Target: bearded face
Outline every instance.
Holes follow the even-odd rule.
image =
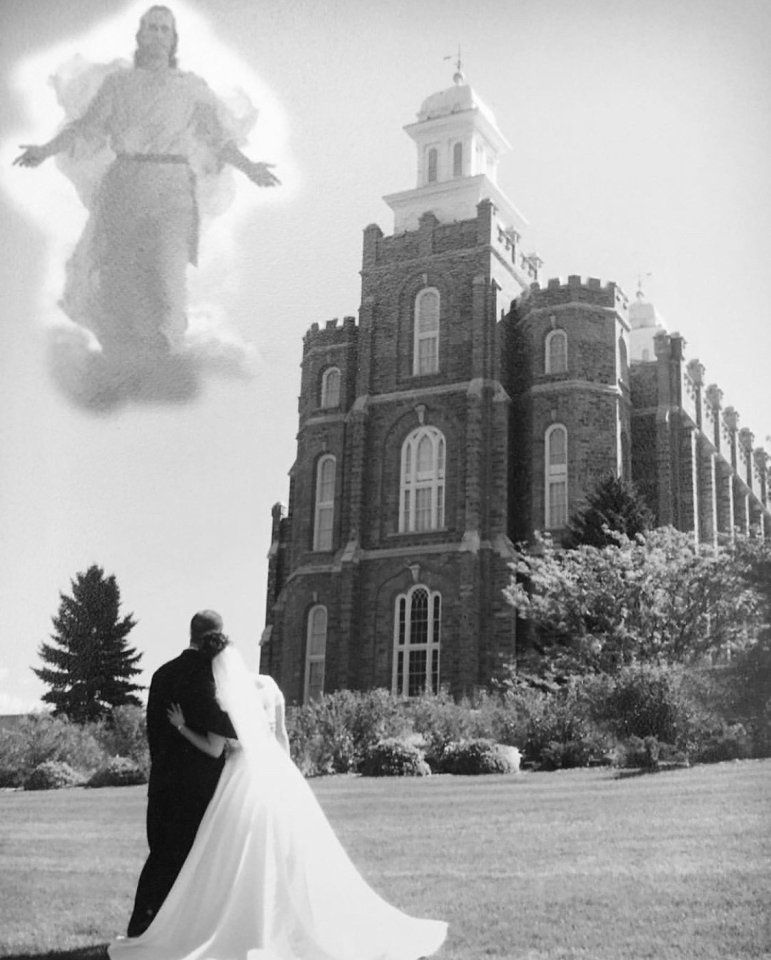
[[[175,67],[177,62],[176,53],[178,38],[174,16],[168,8],[161,6],[154,6],[149,9],[140,20],[140,26],[136,36],[137,48],[134,59],[137,66],[149,66],[161,64]]]

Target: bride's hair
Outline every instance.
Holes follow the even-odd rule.
[[[229,638],[224,633],[212,631],[206,634],[200,639],[198,648],[208,659],[212,659],[228,646],[230,642]]]

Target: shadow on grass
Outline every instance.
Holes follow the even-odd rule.
[[[618,770],[615,774],[615,779],[624,779],[634,777],[645,776],[679,770],[689,769],[690,765],[685,762],[674,761],[672,762],[664,762],[651,767],[643,767]]]
[[[108,960],[107,943],[87,946],[66,950],[36,953],[2,954],[2,960]]]

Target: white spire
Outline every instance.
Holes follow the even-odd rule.
[[[418,111],[417,121],[404,127],[417,146],[417,186],[413,189],[390,195],[384,198],[394,212],[394,233],[416,229],[421,215],[430,210],[441,223],[470,219],[476,216],[478,203],[484,199],[491,199],[509,227],[523,227],[527,222],[497,187],[498,162],[501,155],[510,149],[510,144],[499,129],[493,113],[465,80],[459,47],[453,85],[426,98]]]

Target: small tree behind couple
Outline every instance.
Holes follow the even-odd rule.
[[[119,938],[109,946],[110,960],[248,960],[418,960],[437,951],[447,935],[445,922],[408,917],[379,897],[357,871],[340,844],[308,784],[290,759],[283,717],[283,697],[272,678],[260,677],[256,685],[242,659],[224,634],[221,617],[212,611],[201,611],[191,621],[189,647],[152,676],[147,712],[151,764],[147,824],[150,852],[140,878],[127,938]]]

